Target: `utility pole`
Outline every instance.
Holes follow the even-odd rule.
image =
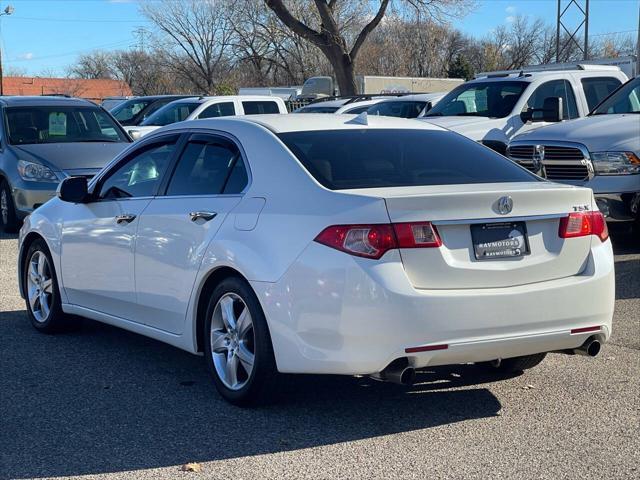
[[[574,44],[582,54],[583,60],[588,60],[589,54],[589,0],[558,0],[557,5],[557,20],[556,43],[556,62],[559,63],[563,60],[562,55],[567,49],[568,45]],[[579,14],[577,27],[569,29],[563,20],[565,16],[569,17],[571,12]],[[566,40],[561,46],[561,28],[568,36]],[[578,41],[579,33],[582,28],[584,36],[582,46]]]
[[[0,96],[4,95],[3,84],[3,79],[2,58],[2,47],[1,34],[0,36]],[[0,16],[11,15],[14,11],[14,7],[10,5],[8,5],[1,13],[0,11]]]
[[[148,33],[146,29],[144,27],[140,26],[133,31],[134,35],[138,40],[138,50],[140,50],[143,54],[145,51],[145,40]]]

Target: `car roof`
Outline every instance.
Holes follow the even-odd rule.
[[[333,107],[338,108],[346,104],[352,99],[346,98],[344,99],[331,100],[323,101],[319,101],[311,103],[302,107],[308,109],[316,108]],[[354,104],[358,102],[353,102]]]
[[[349,114],[328,115],[324,114],[293,114],[273,114],[230,117],[224,117],[216,119],[204,119],[194,120],[172,124],[176,128],[184,128],[188,126],[203,128],[220,129],[225,122],[228,126],[235,124],[239,126],[249,123],[260,125],[275,133],[280,133],[304,131],[352,129],[372,128],[381,129],[422,129],[442,131],[447,129],[425,122],[419,122],[402,118],[378,116],[366,116],[367,123],[358,122],[358,118],[362,119],[364,114],[357,115]]]
[[[443,92],[438,92],[436,93],[416,94],[412,94],[395,97],[389,98],[382,100],[384,102],[388,102],[395,101],[393,102],[424,101],[428,101],[443,97],[447,93]]]
[[[99,107],[98,105],[88,100],[74,97],[54,96],[1,96],[0,101],[7,106],[86,106],[92,106]]]

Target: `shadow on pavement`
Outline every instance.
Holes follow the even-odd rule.
[[[475,387],[454,391],[443,390],[490,380],[478,376],[478,370],[472,367],[439,368],[419,375],[420,384],[408,389],[367,379],[346,377],[294,376],[282,403],[258,409],[239,409],[223,402],[210,382],[202,359],[158,342],[108,326],[85,320],[81,331],[62,335],[43,335],[32,330],[24,312],[2,312],[0,316],[0,334],[2,341],[0,380],[0,403],[2,424],[0,432],[0,478],[22,478],[68,476],[143,469],[293,450],[427,428],[469,419],[495,416],[502,406],[488,389]]]

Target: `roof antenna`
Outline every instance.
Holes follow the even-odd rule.
[[[519,77],[524,77],[524,70],[521,70],[518,76]]]
[[[344,123],[349,124],[355,124],[368,125],[368,116],[366,111],[358,115],[354,118]]]

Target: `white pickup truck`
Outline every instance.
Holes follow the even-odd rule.
[[[550,124],[585,116],[607,96],[626,81],[627,77],[618,67],[597,65],[578,65],[572,70],[526,70],[515,72],[500,72],[483,74],[451,91],[433,108],[421,120],[445,127],[484,144],[505,155],[507,144],[515,135]]]
[[[553,181],[588,187],[593,190],[600,210],[612,221],[634,221],[640,227],[640,76],[625,84],[603,102],[587,117],[539,129],[516,136],[509,144],[507,153],[510,158],[538,175]]]
[[[267,114],[284,114],[288,113],[286,106],[282,98],[275,96],[241,95],[230,96],[192,97],[177,100],[169,103],[152,114],[137,126],[128,127],[127,131],[132,138],[136,140],[153,131],[166,125],[182,121],[240,115]]]

